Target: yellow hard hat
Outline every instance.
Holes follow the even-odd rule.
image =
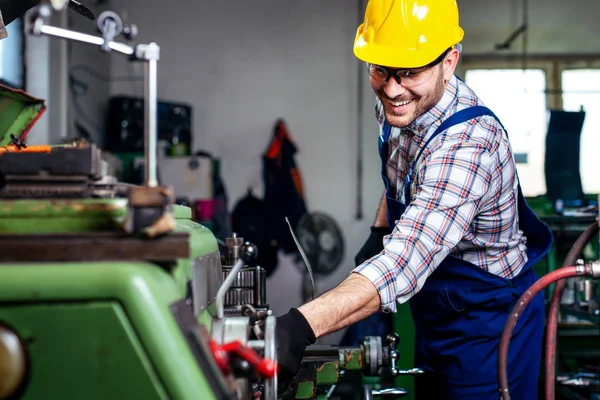
[[[354,44],[354,53],[358,59],[373,64],[391,67],[414,68],[425,66],[438,58],[444,51],[460,42],[464,35],[464,31],[459,25],[459,14],[456,0],[369,0],[366,9],[363,23],[358,27]]]

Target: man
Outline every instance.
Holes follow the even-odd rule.
[[[531,266],[547,253],[552,241],[551,233],[526,204],[521,192],[508,137],[500,122],[465,84],[454,76],[464,33],[459,24],[458,9],[455,0],[370,0],[366,8],[364,22],[358,29],[354,46],[354,54],[368,65],[370,82],[377,96],[376,115],[381,127],[379,141],[385,190],[376,217],[370,242],[378,241],[384,249],[360,265],[336,288],[278,319],[279,358],[284,386],[299,367],[304,349],[318,338],[353,324],[379,311],[394,312],[397,304],[409,301],[416,329],[415,365],[428,372],[416,381],[416,395],[423,399],[498,399],[497,355],[500,336],[509,314],[517,299],[537,278]],[[508,367],[511,396],[516,399],[535,399],[544,323],[544,298],[537,296],[520,318],[511,342]]]

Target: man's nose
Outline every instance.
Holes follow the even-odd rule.
[[[384,92],[388,98],[393,99],[404,94],[406,92],[406,88],[404,87],[393,78],[391,78],[386,83],[384,88]]]

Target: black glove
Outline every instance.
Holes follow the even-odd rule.
[[[287,314],[277,318],[276,322],[277,356],[279,365],[278,382],[278,391],[280,394],[285,392],[296,374],[301,364],[306,347],[315,343],[316,339],[315,334],[305,318],[296,308],[291,308]]]
[[[380,253],[384,249],[383,242],[383,237],[391,233],[391,229],[388,227],[377,227],[373,226],[371,229],[371,233],[363,246],[356,255],[354,260],[355,262],[355,267],[360,265],[367,260]]]

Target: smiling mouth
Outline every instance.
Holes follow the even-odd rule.
[[[395,107],[398,107],[405,106],[411,103],[412,101],[410,100],[408,101],[398,102],[394,102],[390,101],[390,104]]]

